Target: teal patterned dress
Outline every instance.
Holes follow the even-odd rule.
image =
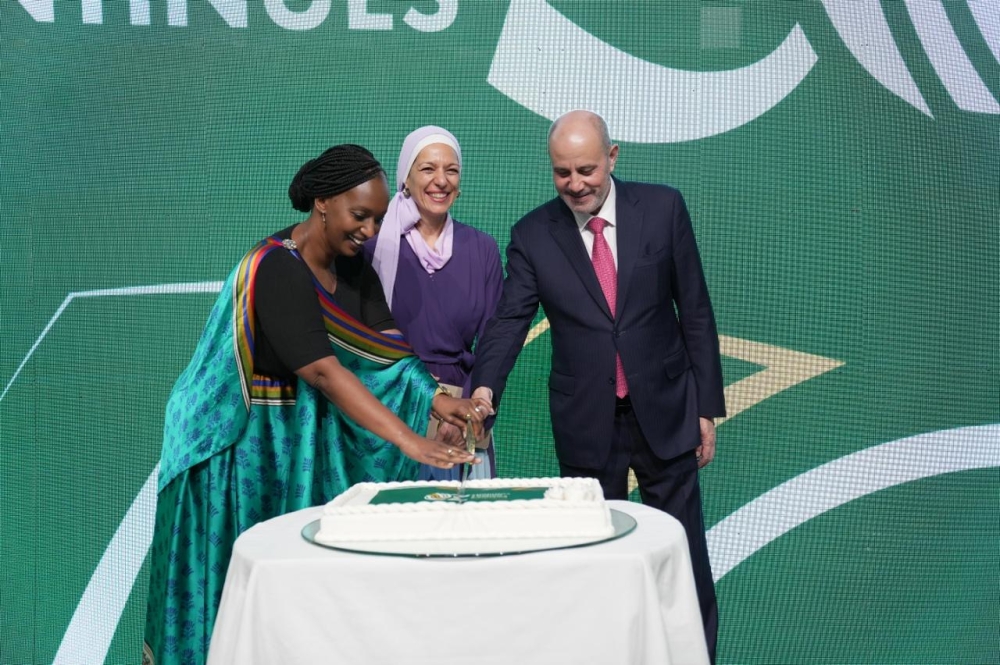
[[[175,385],[167,405],[151,563],[144,660],[160,665],[204,663],[234,542],[239,534],[260,521],[296,510],[325,503],[357,482],[416,479],[418,465],[393,445],[355,424],[317,391],[299,379],[292,382],[254,373],[254,279],[261,260],[271,251],[292,251],[272,236],[250,251],[230,275],[211,313],[192,360]],[[419,434],[425,432],[437,384],[405,342],[372,330],[343,312],[316,282],[315,287],[333,351],[340,363],[352,371],[378,399]]]

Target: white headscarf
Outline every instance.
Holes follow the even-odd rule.
[[[404,141],[397,164],[396,181],[397,191],[390,203],[377,239],[372,264],[381,281],[386,300],[391,310],[394,287],[399,259],[400,240],[404,235],[423,267],[430,274],[444,267],[452,256],[454,230],[451,215],[447,215],[444,227],[436,250],[430,248],[415,227],[421,217],[413,199],[403,193],[406,179],[420,151],[431,144],[445,144],[455,151],[461,169],[461,152],[457,139],[447,130],[437,126],[424,126],[410,133]]]

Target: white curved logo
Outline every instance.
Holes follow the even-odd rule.
[[[742,126],[775,107],[802,82],[818,59],[799,24],[770,55],[748,66],[732,70],[705,72],[687,71],[654,64],[621,51],[581,28],[542,0],[512,0],[487,79],[499,91],[527,109],[551,120],[575,108],[589,108],[604,116],[614,139],[639,143],[676,143],[717,135]],[[862,67],[884,87],[928,116],[933,117],[893,38],[879,2],[821,1],[836,31]],[[1000,106],[980,77],[957,37],[940,1],[906,0],[906,7],[921,44],[946,90],[961,110],[1000,115]],[[970,1],[967,6],[995,58],[1000,62],[1000,3]]]
[[[645,143],[670,143],[700,139],[735,129],[767,112],[799,85],[818,59],[800,27],[796,26],[774,52],[753,65],[733,70],[710,72],[693,72],[656,65],[623,52],[588,33],[542,0],[512,0],[487,79],[496,89],[528,109],[550,120],[576,108],[587,108],[603,115],[615,140]]]
[[[880,4],[876,2],[844,2],[840,0],[822,0],[823,5],[841,39],[865,70],[886,88],[927,115],[933,117],[910,72],[894,40]],[[957,106],[964,111],[994,114],[1000,113],[1000,106],[984,84],[966,53],[948,18],[942,3],[938,1],[906,0],[905,5],[920,42],[943,85]],[[995,58],[1000,62],[1000,4],[970,0],[967,4],[980,31]]]
[[[944,474],[976,469],[1000,467],[1000,424],[980,425],[925,433],[870,447],[829,462],[788,480],[745,505],[713,526],[706,534],[715,581],[719,580],[761,548],[804,523],[853,500],[904,483]]]

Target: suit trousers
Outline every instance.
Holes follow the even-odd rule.
[[[628,471],[631,467],[636,475],[643,504],[665,511],[682,523],[686,532],[708,649],[711,662],[715,662],[718,625],[718,610],[714,584],[708,553],[701,503],[697,461],[694,449],[669,460],[659,459],[649,445],[626,397],[616,407],[612,449],[605,467],[597,469],[580,468],[560,463],[561,474],[565,477],[593,477],[600,482],[607,500],[628,500]]]

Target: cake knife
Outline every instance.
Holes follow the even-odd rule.
[[[465,442],[467,451],[471,454],[475,456],[476,448],[476,439],[471,414],[467,414],[465,428]],[[459,502],[465,501],[465,485],[472,468],[472,462],[463,463],[460,474],[461,480],[458,495]]]

